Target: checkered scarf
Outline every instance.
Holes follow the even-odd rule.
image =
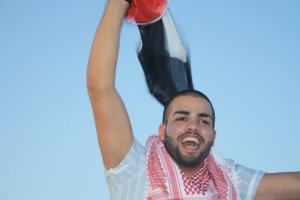
[[[178,200],[184,199],[217,200],[238,200],[237,193],[229,174],[233,169],[221,162],[217,162],[210,152],[209,156],[204,160],[204,166],[191,177],[186,177],[184,173],[179,168],[176,163],[172,160],[158,136],[150,136],[147,142],[146,147],[147,168],[147,172],[149,183],[149,192],[147,195],[147,200],[179,199]]]

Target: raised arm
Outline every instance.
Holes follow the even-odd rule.
[[[299,200],[300,198],[300,172],[287,172],[283,173],[274,173],[268,174],[264,176],[259,187],[256,195],[255,200]]]
[[[108,0],[106,8],[96,33],[90,55],[87,73],[87,83],[89,95],[93,110],[98,137],[98,140],[104,165],[107,169],[115,167],[121,162],[129,150],[133,142],[133,135],[129,119],[124,105],[115,88],[115,78],[116,68],[119,46],[119,39],[123,18],[128,8],[128,3],[124,0]]]

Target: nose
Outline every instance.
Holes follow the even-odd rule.
[[[187,123],[187,127],[186,127],[188,131],[192,131],[193,132],[201,130],[200,129],[198,122],[195,120],[191,120]]]

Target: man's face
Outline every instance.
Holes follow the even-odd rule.
[[[179,96],[171,102],[167,115],[167,125],[160,125],[160,138],[164,143],[167,150],[172,158],[182,167],[195,167],[199,166],[209,153],[215,139],[216,134],[212,125],[212,110],[209,103],[204,99],[200,97],[190,96]]]

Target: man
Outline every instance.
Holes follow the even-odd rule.
[[[93,109],[102,157],[111,194],[111,199],[126,199],[131,200],[138,199],[300,199],[300,173],[283,173],[265,174],[260,171],[255,171],[239,165],[234,165],[232,161],[225,160],[209,150],[215,141],[216,134],[214,128],[214,110],[208,98],[203,94],[193,90],[180,93],[168,102],[164,112],[163,123],[159,128],[159,136],[150,136],[145,149],[135,141],[128,116],[122,101],[115,88],[115,75],[120,33],[123,19],[129,5],[127,1],[121,0],[108,0],[107,6],[95,36],[88,67],[87,78],[88,89]]]

